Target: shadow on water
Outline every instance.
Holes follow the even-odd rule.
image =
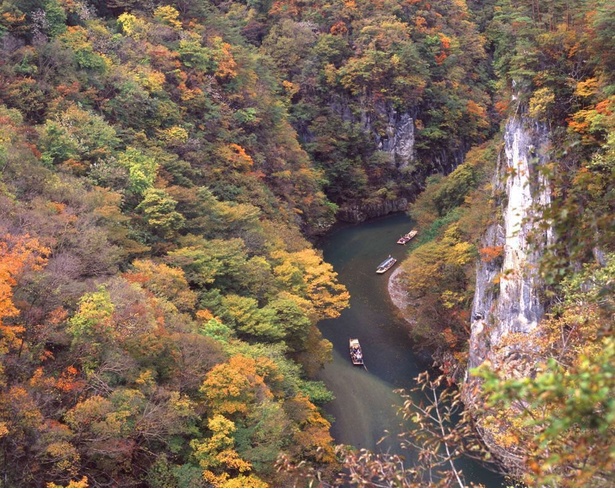
[[[333,232],[320,244],[325,260],[333,265],[339,279],[348,289],[351,295],[350,306],[337,318],[319,323],[323,336],[333,343],[333,361],[324,368],[319,376],[337,398],[325,406],[326,412],[334,418],[331,432],[337,443],[351,445],[355,447],[404,455],[409,462],[415,455],[400,448],[395,435],[400,432],[401,419],[396,412],[403,402],[401,396],[394,393],[395,389],[411,389],[415,384],[414,379],[419,373],[429,368],[429,362],[421,361],[413,351],[406,323],[399,318],[388,294],[388,279],[392,270],[383,275],[375,274],[376,266],[390,254],[398,259],[397,267],[406,254],[407,247],[396,244],[397,239],[413,227],[413,221],[405,214],[401,213],[357,225],[344,227]],[[491,487],[500,487],[503,482],[500,477],[475,464],[468,462],[463,467],[467,480]],[[348,337],[360,338],[367,369],[351,365],[348,352]],[[378,443],[388,430],[390,436]]]

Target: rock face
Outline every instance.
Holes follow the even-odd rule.
[[[502,252],[491,254],[497,258],[486,262],[481,260],[478,265],[472,315],[468,368],[462,390],[462,398],[471,411],[480,398],[480,381],[468,372],[488,360],[493,369],[503,372],[506,378],[520,378],[532,375],[537,358],[531,342],[501,341],[509,334],[527,334],[536,328],[544,312],[541,296],[543,284],[538,273],[538,260],[543,249],[552,239],[550,228],[540,218],[541,210],[550,200],[550,187],[540,170],[548,161],[549,133],[546,127],[530,119],[514,117],[507,122],[504,137],[504,151],[500,154],[496,173],[493,180],[494,196],[498,205],[496,220],[486,231],[481,245]],[[523,459],[514,445],[505,447],[496,441],[495,432],[481,428],[482,424],[479,418],[476,425],[489,448],[507,468],[511,474],[522,473]]]
[[[414,118],[410,112],[399,112],[383,103],[370,104],[366,101],[361,105],[365,107],[374,106],[374,111],[363,111],[358,118],[352,112],[344,99],[337,99],[331,105],[331,109],[339,114],[343,120],[351,122],[360,122],[364,131],[373,137],[375,149],[388,153],[390,157],[391,164],[400,169],[408,167],[414,160],[416,156],[415,147],[415,131]]]
[[[362,222],[369,219],[407,210],[408,202],[407,198],[402,198],[394,200],[385,200],[379,203],[356,203],[340,208],[337,214],[337,218],[342,221],[354,223]]]
[[[390,164],[399,170],[407,168],[412,165],[415,159],[415,134],[414,119],[410,113],[406,112],[400,113],[384,104],[377,104],[375,113],[363,112],[360,116],[360,122],[365,132],[372,135],[374,142],[375,149],[388,153],[390,157]],[[338,211],[337,218],[342,221],[356,223],[362,222],[368,219],[384,216],[392,213],[406,211],[408,206],[408,201],[405,197],[392,200],[383,200],[379,202],[356,202],[347,204]],[[345,104],[338,101],[331,108],[341,115],[344,120],[358,122]],[[413,193],[419,190],[415,182],[409,182],[408,192]],[[386,121],[383,131],[377,127],[382,128],[382,121]]]
[[[493,182],[496,198],[500,198],[501,219],[491,225],[484,236],[482,246],[501,250],[501,257],[489,262],[478,262],[476,287],[472,310],[469,368],[478,366],[491,355],[504,336],[510,333],[528,333],[536,327],[544,312],[540,297],[542,285],[538,272],[538,259],[543,248],[552,238],[550,229],[539,221],[540,211],[550,200],[549,185],[540,170],[547,162],[549,141],[547,128],[529,119],[515,117],[508,121],[505,131],[505,150],[498,163],[498,170]],[[505,356],[515,352],[505,352]]]
[[[415,141],[414,128],[414,119],[407,113],[400,114],[392,109],[388,111],[388,123],[385,136],[376,135],[377,149],[383,151],[390,153],[392,162],[399,168],[407,168],[415,158],[415,154],[414,145]]]

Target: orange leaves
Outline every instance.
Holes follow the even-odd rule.
[[[330,29],[330,33],[333,35],[345,35],[348,33],[348,29],[344,21],[337,21]]]
[[[24,329],[20,326],[4,324],[3,319],[17,316],[19,312],[13,302],[13,288],[16,284],[19,276],[25,269],[37,270],[43,267],[47,260],[46,255],[50,253],[49,249],[40,245],[39,241],[35,238],[31,238],[27,235],[18,237],[6,234],[0,238],[0,330],[3,334],[0,343],[0,353],[6,352],[17,340],[18,336]]]
[[[219,153],[232,168],[237,171],[247,172],[252,168],[254,163],[251,157],[248,155],[243,147],[234,143],[232,143],[220,148]]]
[[[480,248],[479,252],[482,262],[489,263],[501,258],[503,255],[503,246],[493,246],[489,247]]]
[[[456,346],[458,342],[458,338],[456,334],[454,333],[450,327],[445,327],[441,332],[442,337],[443,337],[447,344],[449,348],[454,349],[455,349]]]
[[[468,100],[466,105],[468,113],[475,116],[481,117],[485,117],[487,116],[486,111],[486,109],[478,104],[472,100]]]
[[[157,264],[149,260],[135,260],[133,263],[134,271],[124,274],[125,278],[130,281],[142,284],[147,289],[159,297],[164,297],[171,300],[185,289],[188,289],[188,284],[185,278],[184,272],[178,268],[174,268],[164,264]]]
[[[26,18],[25,14],[20,15],[15,13],[9,12],[3,12],[1,16],[2,20],[2,24],[8,26],[12,29],[15,29],[25,24]]]
[[[472,100],[468,100],[466,104],[467,113],[471,116],[471,121],[479,128],[485,129],[489,127],[490,123],[486,108]]]
[[[298,449],[301,450],[301,457],[311,459],[323,463],[328,463],[333,462],[335,458],[332,447],[333,440],[329,432],[330,424],[318,411],[313,403],[308,398],[303,395],[298,395],[287,401],[287,408],[292,417],[300,420],[300,429],[295,432],[294,437]]]
[[[499,100],[495,102],[494,107],[498,114],[502,116],[506,114],[510,105],[510,104],[509,100],[505,99],[501,100]]]
[[[440,38],[441,44],[443,51],[445,50],[449,50],[451,46],[451,38],[442,33],[438,33],[438,34]]]
[[[451,49],[451,38],[447,36],[441,32],[438,32],[438,36],[440,40],[440,52],[435,55],[435,60],[438,65],[440,65],[446,60],[450,53]]]
[[[215,72],[215,76],[223,80],[232,79],[236,77],[238,73],[237,70],[238,66],[233,56],[231,44],[223,42],[221,38],[217,37],[213,39],[216,50],[214,52],[214,59],[217,63],[217,68]]]
[[[269,11],[269,16],[291,17],[295,17],[299,15],[299,7],[294,0],[278,0],[274,2]]]
[[[568,125],[569,129],[580,134],[584,144],[595,144],[599,139],[601,133],[607,130],[608,123],[608,119],[611,118],[615,110],[615,96],[611,96],[586,109],[583,109],[576,112],[568,119]],[[586,85],[582,90],[590,90]]]
[[[442,52],[435,55],[435,60],[438,65],[442,64],[447,57],[447,54],[443,52]]]
[[[423,33],[427,32],[427,21],[424,17],[420,16],[416,16],[414,19],[414,23],[415,27],[418,32]]]
[[[56,388],[61,391],[67,393],[71,392],[80,391],[85,385],[85,381],[79,377],[79,373],[77,369],[73,366],[68,366],[62,373],[59,378],[56,382]]]
[[[150,58],[150,65],[155,69],[161,72],[171,74],[174,70],[178,70],[181,66],[179,59],[179,53],[171,50],[165,46],[161,45],[151,45],[148,50],[148,54]],[[186,76],[183,72],[175,73],[172,74],[176,76],[180,73],[185,77]]]
[[[611,97],[596,104],[595,109],[597,113],[602,115],[609,116],[613,115],[615,108],[615,97]]]

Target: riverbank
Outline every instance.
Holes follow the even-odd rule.
[[[416,323],[408,311],[409,299],[406,291],[405,280],[402,267],[398,265],[391,274],[388,281],[388,293],[391,301],[397,309],[400,316],[411,326],[412,326]]]
[[[416,325],[416,321],[409,311],[409,307],[411,304],[410,298],[408,297],[406,281],[407,277],[402,267],[398,265],[389,277],[387,286],[389,298],[397,310],[397,314],[405,323],[409,336],[413,338],[411,330]],[[451,350],[439,348],[415,348],[414,354],[424,362],[431,363],[436,366],[453,382],[457,383],[462,380],[462,376],[465,370],[464,365],[459,363]]]

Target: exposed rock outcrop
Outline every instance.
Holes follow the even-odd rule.
[[[542,209],[551,201],[549,184],[541,170],[549,161],[549,132],[547,127],[528,118],[512,117],[506,124],[504,136],[504,149],[499,158],[493,185],[497,208],[495,219],[483,237],[482,246],[502,251],[495,259],[478,263],[471,319],[471,331],[468,366],[462,392],[463,401],[472,409],[480,395],[479,382],[469,371],[487,361],[493,369],[502,372],[506,378],[520,378],[533,375],[535,365],[539,361],[531,341],[518,341],[535,330],[544,313],[544,305],[541,297],[544,285],[538,272],[538,260],[545,247],[552,239],[551,229],[542,219]],[[522,469],[522,460],[515,445],[503,447],[496,440],[496,433],[481,429],[485,442],[513,475]]]
[[[393,200],[384,200],[378,203],[354,203],[340,208],[337,214],[337,218],[342,221],[354,223],[362,222],[368,219],[384,216],[392,213],[406,211],[408,206],[408,200],[404,198]]]
[[[409,113],[399,113],[392,109],[387,112],[388,118],[388,123],[386,128],[385,135],[376,134],[376,141],[378,150],[385,151],[391,155],[391,161],[400,169],[407,168],[415,158],[415,154],[414,145],[415,141],[414,128],[414,121]]]
[[[373,111],[363,111],[358,118],[353,113],[343,99],[339,99],[331,104],[331,109],[340,115],[344,121],[360,123],[364,131],[372,136],[375,149],[389,153],[391,165],[399,169],[408,168],[416,157],[415,146],[415,125],[413,115],[409,112],[400,112],[384,103],[363,102],[362,107],[373,107]]]
[[[492,224],[484,237],[483,247],[502,247],[502,259],[489,262],[478,262],[476,289],[472,311],[472,331],[470,341],[470,351],[469,368],[478,366],[487,358],[494,347],[499,344],[503,337],[511,333],[528,333],[536,327],[543,314],[544,310],[540,295],[543,285],[538,273],[538,260],[542,250],[551,238],[550,230],[540,220],[541,210],[550,200],[549,186],[541,169],[548,161],[549,137],[548,128],[529,119],[515,117],[508,121],[505,131],[505,148],[498,164],[498,170],[494,183],[495,195],[501,199],[501,220]]]

